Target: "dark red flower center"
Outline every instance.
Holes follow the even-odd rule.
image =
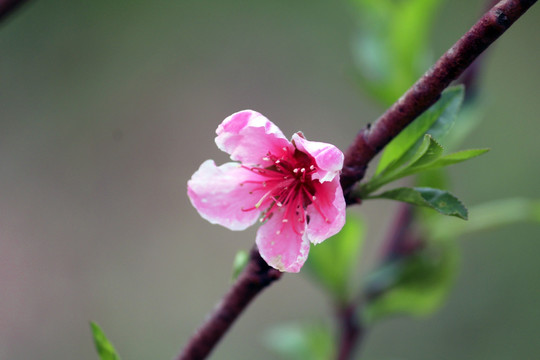
[[[262,180],[250,180],[242,183],[258,184],[250,191],[250,195],[259,194],[263,194],[251,208],[241,210],[250,211],[260,208],[261,205],[270,203],[269,207],[265,210],[260,221],[263,222],[271,218],[276,210],[283,207],[285,211],[282,220],[283,226],[277,231],[278,235],[288,223],[297,234],[304,234],[305,224],[309,219],[305,210],[308,205],[312,204],[328,223],[330,222],[322,212],[317,200],[314,182],[319,182],[312,179],[312,174],[317,171],[315,161],[308,155],[296,149],[292,151],[283,147],[284,152],[280,157],[269,153],[262,159],[267,163],[271,161],[272,165],[264,167],[257,166],[251,167],[243,166],[247,169],[261,176]]]

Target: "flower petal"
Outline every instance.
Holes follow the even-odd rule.
[[[301,134],[297,133],[293,135],[292,139],[297,149],[311,156],[315,160],[318,170],[312,175],[312,179],[318,179],[321,183],[324,182],[331,181],[338,176],[343,166],[344,157],[343,152],[333,145],[325,143],[306,140]]]
[[[279,209],[279,211],[275,211],[270,219],[263,225],[259,228],[256,238],[256,243],[263,259],[271,266],[281,271],[290,272],[299,272],[308,255],[310,244],[305,234],[300,234],[294,231],[290,223],[283,223],[284,213],[285,209]]]
[[[257,112],[250,110],[244,110],[231,115],[224,120],[218,127],[216,131],[217,135],[215,141],[219,149],[229,154],[232,160],[239,161],[245,164],[265,164],[263,158],[270,152],[279,157],[284,152],[283,147],[292,149],[292,145],[283,134],[279,128],[265,117]]]
[[[345,223],[346,212],[345,208],[346,206],[341,186],[339,182],[339,176],[330,182],[321,183],[314,182],[316,198],[315,202],[309,205],[306,210],[309,220],[307,227],[307,234],[309,239],[312,243],[317,244],[334,235],[340,231]]]
[[[260,215],[261,207],[248,211],[242,210],[253,208],[259,197],[260,190],[253,190],[260,185],[253,183],[242,183],[246,181],[259,180],[260,176],[243,167],[237,163],[227,163],[217,167],[213,160],[206,160],[188,182],[188,195],[192,204],[203,218],[214,224],[218,224],[233,230],[242,230],[254,224]]]

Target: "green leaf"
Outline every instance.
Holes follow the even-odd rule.
[[[432,64],[431,53],[428,49],[428,36],[432,33],[431,26],[435,13],[442,0],[409,0],[405,1],[385,0],[352,0],[357,6],[358,21],[360,28],[354,40],[352,50],[358,76],[364,89],[385,105],[390,105]]]
[[[376,175],[362,186],[362,198],[386,184],[417,172],[413,169],[425,166],[433,162],[442,155],[443,149],[429,134],[426,134],[422,142],[416,152],[411,158],[409,163],[404,165],[400,168],[395,168],[392,166],[386,169],[380,174]]]
[[[533,223],[540,224],[540,200],[534,200],[523,198],[511,198],[492,201],[479,205],[470,208],[470,219],[466,222],[456,220],[451,218],[435,217],[429,217],[426,222],[426,226],[430,237],[436,240],[440,240],[453,239],[463,235],[490,230],[519,223]]]
[[[459,163],[481,155],[489,151],[491,149],[473,149],[469,150],[465,150],[461,151],[441,157],[436,157],[428,158],[424,161],[420,161],[414,164],[409,165],[398,171],[394,174],[384,179],[386,183],[414,174],[425,171],[438,169],[447,166]]]
[[[447,89],[438,101],[410,124],[397,136],[387,145],[382,155],[375,173],[375,175],[379,174],[384,171],[391,171],[400,167],[413,158],[418,148],[422,143],[425,134],[428,133],[436,140],[443,136],[450,128],[455,119],[463,100],[464,90],[462,86]]]
[[[442,147],[430,137],[430,134],[425,136],[430,139],[429,145],[425,145],[425,141],[421,146],[409,164],[405,165],[401,168],[390,172],[384,172],[374,177],[360,187],[359,198],[367,198],[368,195],[384,185],[399,179],[405,177],[427,171],[434,170],[468,160],[483,154],[489,151],[489,149],[478,149],[466,150],[458,152],[441,157]]]
[[[442,154],[443,148],[438,142],[434,140],[432,136],[428,134],[426,134],[420,147],[412,158],[408,166],[406,167],[417,167],[424,166],[433,162],[439,158]]]
[[[363,222],[360,218],[349,213],[344,227],[340,232],[322,243],[312,247],[307,261],[305,267],[310,275],[318,282],[335,298],[341,301],[346,300],[350,294],[351,275],[353,274],[360,257],[361,250],[364,239],[365,227]]]
[[[377,270],[367,279],[366,292],[371,294],[375,291],[377,295],[370,298],[363,311],[363,316],[368,323],[372,323],[386,317],[398,315],[423,316],[431,314],[443,304],[452,285],[457,268],[458,256],[456,245],[452,242],[441,242],[432,244],[418,253],[387,263]]]
[[[491,149],[470,149],[468,150],[464,150],[453,153],[442,157],[436,161],[422,168],[422,170],[427,169],[433,169],[447,166],[462,162],[473,158],[481,155],[489,151]]]
[[[265,342],[268,347],[283,358],[291,360],[303,360],[307,359],[320,360],[325,360],[330,359],[335,355],[334,344],[334,339],[331,332],[328,327],[321,324],[310,324],[306,325],[298,324],[284,324],[272,328],[264,335]]]
[[[121,360],[117,353],[113,345],[111,344],[102,330],[96,323],[90,322],[92,332],[96,349],[99,355],[101,360]]]
[[[382,198],[396,200],[420,206],[431,208],[444,215],[453,216],[466,220],[468,216],[467,210],[458,198],[447,191],[438,189],[417,187],[411,188],[402,187],[387,191],[380,194],[368,197],[367,199]]]
[[[233,267],[232,280],[236,280],[240,273],[243,271],[247,264],[249,260],[249,253],[243,250],[239,250],[235,256],[233,263]]]

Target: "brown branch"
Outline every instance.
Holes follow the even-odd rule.
[[[24,3],[27,1],[25,0],[0,0],[0,20],[2,20],[11,13]]]
[[[375,156],[381,150],[410,123],[439,99],[441,93],[453,80],[457,79],[474,60],[536,2],[536,0],[502,0],[492,8],[436,62],[434,66],[429,70],[395,103],[373,124],[368,126],[360,131],[346,153],[344,167],[341,177],[341,181],[348,203],[352,203],[356,200],[351,197],[351,191],[355,184],[364,177],[368,164]]]
[[[364,335],[364,329],[358,319],[356,304],[352,304],[342,309],[338,309],[337,317],[340,325],[340,341],[336,358],[338,360],[345,360],[352,359],[359,343],[360,343]]]
[[[208,319],[194,335],[177,358],[177,360],[190,360],[203,359],[210,353],[226,332],[238,317],[247,307],[254,298],[265,288],[282,276],[282,272],[272,268],[262,259],[256,246],[254,246],[250,253],[250,259],[245,269],[240,275],[233,286],[214,310]]]

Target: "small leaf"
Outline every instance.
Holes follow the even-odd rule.
[[[489,151],[489,149],[473,149],[471,150],[465,150],[454,153],[426,162],[413,165],[405,168],[392,177],[391,181],[407,176],[429,170],[433,170],[437,169],[462,162],[473,158],[481,155]]]
[[[417,187],[411,188],[402,187],[387,191],[380,194],[368,197],[367,199],[382,198],[396,200],[420,206],[428,207],[433,209],[444,215],[454,216],[462,219],[467,220],[468,214],[467,210],[458,198],[447,191],[438,189]]]
[[[326,288],[332,296],[340,300],[346,300],[350,293],[351,276],[358,262],[364,238],[365,226],[362,220],[358,217],[348,214],[345,225],[340,232],[322,243],[312,247],[305,267],[313,278]]]
[[[488,152],[491,149],[470,149],[468,150],[464,150],[453,153],[442,157],[428,166],[422,169],[433,169],[451,165],[465,161],[481,155]]]
[[[401,259],[392,261],[384,265],[367,278],[366,293],[376,293],[366,305],[363,314],[366,321],[371,323],[385,317],[398,315],[425,316],[430,314],[439,308],[443,303],[452,285],[457,268],[458,256],[456,245],[452,242],[433,243],[419,252]]]
[[[438,142],[434,140],[432,136],[427,133],[424,137],[423,143],[415,155],[411,160],[407,167],[417,167],[424,166],[433,162],[439,158],[442,154],[443,148]]]
[[[425,140],[413,158],[410,163],[399,169],[389,172],[385,171],[380,174],[375,176],[360,187],[360,192],[357,197],[366,198],[370,194],[384,185],[404,177],[432,170],[459,163],[473,158],[483,154],[489,151],[489,149],[481,149],[465,150],[441,157],[442,147],[428,135],[425,136],[430,140],[427,146]]]
[[[382,155],[375,173],[376,175],[385,170],[391,171],[400,167],[406,163],[413,157],[423,140],[424,134],[429,133],[437,140],[447,132],[455,120],[463,100],[464,90],[462,86],[447,89],[438,101],[410,124],[397,136],[387,145]],[[431,127],[435,130],[430,131]]]
[[[241,250],[236,253],[233,263],[233,266],[232,281],[236,280],[240,273],[243,271],[247,264],[249,260],[249,255],[246,251],[242,250]]]
[[[111,344],[102,330],[96,323],[90,322],[92,332],[96,349],[99,355],[101,360],[121,360],[117,353],[113,345]]]
[[[321,324],[284,324],[272,328],[265,334],[265,342],[268,347],[276,353],[286,359],[293,360],[303,360],[307,359],[318,360],[324,360],[331,359],[335,352],[334,347],[334,339],[329,328]]]

